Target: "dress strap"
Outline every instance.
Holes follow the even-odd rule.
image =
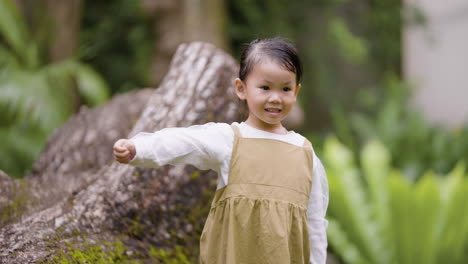
[[[236,125],[231,125],[231,127],[233,130],[235,137],[239,138],[241,137],[239,129]]]
[[[305,138],[304,140],[303,147],[310,148],[312,148],[312,146],[311,142],[307,139]]]
[[[232,125],[231,123],[231,127],[234,133],[232,151],[231,156],[231,160],[229,168],[229,174],[228,181],[227,185],[230,185],[232,181],[231,168],[232,170],[233,164],[233,157],[239,156],[237,155],[239,144],[240,140],[241,142],[241,137],[239,129],[236,125]],[[212,203],[214,204],[215,200],[214,199]]]

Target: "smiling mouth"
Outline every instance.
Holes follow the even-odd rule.
[[[265,108],[265,112],[266,111],[270,113],[279,113],[283,110],[280,109],[274,108]]]

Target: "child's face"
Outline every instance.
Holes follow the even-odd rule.
[[[235,82],[237,95],[242,100],[246,100],[249,110],[249,116],[246,122],[258,128],[266,130],[274,130],[282,126],[280,122],[288,115],[296,101],[297,95],[301,87],[300,84],[296,84],[296,74],[285,69],[277,63],[271,60],[266,60],[263,62],[256,64],[243,83],[239,78]]]

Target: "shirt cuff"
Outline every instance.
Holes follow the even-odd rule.
[[[129,164],[133,166],[152,168],[160,167],[160,163],[158,158],[156,155],[155,151],[152,150],[153,145],[152,142],[154,139],[154,134],[152,135],[148,133],[141,133],[130,139],[130,141],[134,144],[135,148],[135,155],[132,160],[129,161]],[[152,136],[151,137],[151,143],[149,143],[148,137]]]

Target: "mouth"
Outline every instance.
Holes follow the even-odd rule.
[[[276,108],[265,108],[265,111],[270,113],[277,114],[281,113],[282,109]]]

